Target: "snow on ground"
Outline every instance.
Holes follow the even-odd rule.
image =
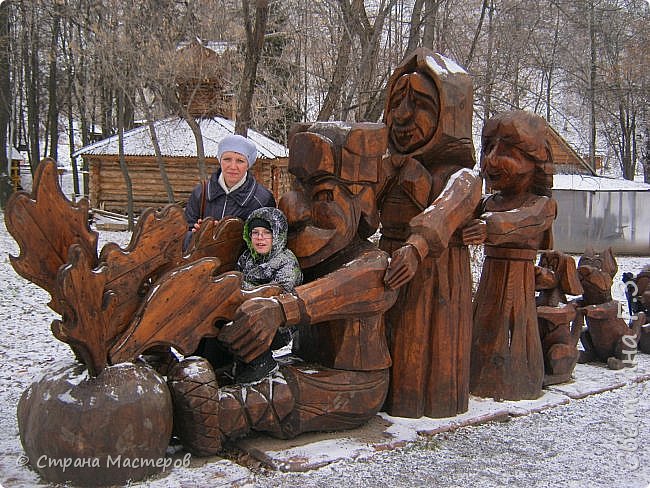
[[[184,487],[244,486],[274,487],[278,486],[313,487],[345,486],[364,487],[425,486],[455,487],[468,486],[495,487],[501,486],[526,487],[530,486],[603,487],[625,486],[646,487],[650,481],[650,466],[643,446],[650,445],[650,408],[648,404],[648,381],[568,403],[540,413],[520,417],[504,423],[495,422],[419,439],[400,449],[383,451],[363,460],[346,460],[304,473],[283,473],[264,469],[256,465],[241,466],[227,460],[220,461],[193,459],[190,467],[174,469],[153,479],[131,485],[161,488]],[[0,212],[0,385],[0,486],[9,487],[47,486],[25,465],[16,419],[16,406],[22,392],[47,369],[59,361],[69,361],[73,358],[69,347],[53,338],[49,326],[56,316],[46,305],[49,298],[46,292],[17,275],[10,265],[9,255],[19,255],[18,247],[4,226],[4,214]],[[623,271],[636,273],[650,263],[650,257],[620,257],[617,283]],[[109,240],[125,246],[130,238],[127,233],[101,232],[99,248]],[[614,288],[615,298],[622,299],[622,289]]]

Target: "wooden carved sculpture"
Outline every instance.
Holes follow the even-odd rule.
[[[543,386],[561,383],[570,380],[572,372],[579,356],[577,346],[582,330],[583,317],[576,320],[576,304],[567,300],[566,294],[575,295],[581,295],[583,290],[577,275],[575,262],[572,257],[558,251],[546,251],[541,254],[536,273],[536,289],[540,291],[537,301],[537,311],[539,330],[544,358],[545,373],[543,382]]]
[[[632,273],[623,273],[623,281],[626,285],[626,296],[628,301],[629,311],[634,320],[638,320],[642,324],[641,333],[638,342],[638,350],[650,355],[650,324],[649,320],[650,314],[650,265],[646,265],[635,277]]]
[[[481,178],[471,170],[475,164],[472,136],[472,84],[469,75],[451,60],[425,49],[418,49],[396,68],[388,83],[384,118],[389,130],[389,157],[383,161],[382,187],[378,195],[381,223],[380,248],[393,255],[385,280],[388,286],[401,289],[397,303],[387,315],[392,362],[390,387],[385,409],[390,415],[410,417],[448,417],[466,411],[468,407],[471,328],[470,304],[472,287],[468,247],[462,243],[459,231],[472,217],[481,195]]]
[[[479,396],[510,400],[533,399],[541,396],[544,373],[544,362],[535,306],[535,272],[534,261],[538,249],[551,249],[551,226],[556,214],[556,203],[551,197],[553,166],[545,119],[523,110],[501,113],[487,121],[482,133],[481,168],[488,187],[497,192],[484,198],[479,211],[481,217],[465,229],[467,239],[485,238],[485,260],[479,285],[473,305],[473,329],[470,382],[470,391]]]
[[[378,221],[374,186],[378,180],[378,167],[386,146],[386,128],[381,124],[353,124],[317,123],[293,135],[290,148],[289,170],[297,179],[297,189],[282,196],[280,207],[287,216],[289,224],[288,245],[300,261],[306,281],[292,294],[285,293],[273,298],[252,298],[241,305],[232,324],[224,325],[218,337],[237,355],[248,361],[268,349],[278,327],[296,325],[298,329],[293,352],[306,363],[282,364],[278,373],[255,384],[220,386],[208,362],[197,358],[187,358],[171,371],[169,381],[175,401],[175,417],[179,433],[186,448],[197,454],[209,454],[219,451],[223,440],[236,438],[254,430],[286,438],[310,431],[347,429],[361,425],[381,409],[387,390],[390,359],[385,339],[383,313],[394,304],[397,293],[384,285],[383,280],[388,261],[388,255],[365,239],[377,229]]]
[[[233,268],[238,253],[241,249],[242,222],[238,219],[224,219],[217,224],[213,221],[203,227],[192,248],[183,256],[182,243],[187,227],[181,206],[170,205],[159,211],[148,209],[141,215],[127,247],[122,249],[114,243],[108,243],[97,257],[97,234],[88,227],[88,205],[86,199],[73,206],[64,196],[59,188],[55,161],[47,160],[39,165],[35,174],[33,196],[23,192],[14,193],[8,203],[5,217],[8,230],[20,245],[21,256],[11,258],[13,267],[20,275],[44,288],[52,296],[50,307],[62,316],[62,320],[55,320],[52,326],[54,336],[70,345],[87,367],[91,375],[96,376],[109,362],[108,351],[126,331],[142,305],[147,291],[160,275],[183,264],[208,255],[212,257],[215,273]],[[138,354],[128,357],[121,355],[120,361],[133,361]]]
[[[634,321],[631,328],[619,314],[619,302],[612,300],[611,291],[612,281],[617,272],[618,268],[612,249],[608,249],[600,253],[588,248],[578,263],[579,278],[584,290],[580,304],[586,320],[587,330],[582,333],[581,340],[584,349],[580,355],[579,362],[584,363],[592,361],[606,362],[610,369],[620,369],[633,366],[638,342],[641,332],[643,316]]]
[[[10,258],[14,268],[20,275],[44,288],[51,296],[50,307],[62,317],[53,321],[52,330],[57,338],[69,344],[83,365],[74,364],[43,377],[24,392],[17,409],[21,440],[29,458],[35,460],[44,455],[52,459],[82,459],[97,458],[101,466],[97,469],[55,466],[34,466],[46,480],[60,482],[70,480],[83,484],[120,484],[129,479],[138,479],[160,470],[160,465],[138,465],[125,468],[107,462],[108,456],[155,459],[163,457],[171,434],[172,420],[171,397],[162,377],[142,363],[111,365],[123,361],[133,362],[146,347],[121,353],[117,361],[110,361],[109,350],[125,342],[124,334],[131,336],[133,324],[149,290],[157,288],[157,280],[162,274],[209,253],[212,270],[231,268],[241,247],[242,221],[228,218],[217,225],[206,225],[196,244],[186,255],[182,255],[182,243],[187,227],[182,209],[174,204],[159,211],[150,208],[141,215],[128,246],[123,250],[113,243],[108,243],[97,257],[97,234],[88,227],[88,203],[84,199],[74,206],[61,193],[54,160],[44,160],[36,169],[33,193],[17,192],[8,201],[5,214],[7,228],[19,244],[20,256]]]

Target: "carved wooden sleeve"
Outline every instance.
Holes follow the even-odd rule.
[[[448,245],[452,235],[456,230],[472,218],[481,197],[482,181],[477,172],[467,169],[461,169],[452,175],[447,185],[436,200],[420,214],[410,220],[411,234],[422,237],[426,240],[427,248],[436,255],[440,254]],[[411,239],[408,241],[415,245],[422,256],[423,249],[417,240]]]
[[[395,302],[397,298],[397,291],[384,286],[383,278],[387,265],[387,259],[386,254],[380,251],[371,251],[365,253],[342,268],[326,275],[319,279],[298,287],[297,293],[302,303],[301,308],[294,304],[295,300],[282,301],[288,325],[295,325],[307,317],[301,317],[302,313],[306,314],[310,323],[316,324],[332,320],[381,313],[389,309]],[[325,288],[329,290],[327,294],[322,293]],[[361,282],[365,286],[358,286]]]

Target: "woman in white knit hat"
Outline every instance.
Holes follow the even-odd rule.
[[[199,230],[204,217],[213,217],[218,220],[228,217],[238,217],[245,221],[254,210],[264,207],[277,207],[272,193],[254,178],[249,171],[257,159],[257,149],[254,143],[240,135],[228,135],[220,141],[218,148],[218,156],[220,163],[220,168],[210,176],[207,182],[198,184],[193,190],[188,200],[185,210],[185,215],[189,228],[185,239],[184,248],[188,247],[193,233]],[[227,363],[231,359],[229,354],[218,342],[215,338],[207,338],[202,340],[194,354],[206,358],[214,365]]]
[[[220,163],[220,168],[212,174],[206,184],[200,183],[193,190],[190,196],[185,210],[185,214],[189,229],[185,242],[185,247],[189,244],[191,233],[196,232],[200,227],[202,219],[209,216],[219,219],[226,217],[238,217],[245,221],[253,210],[263,207],[275,207],[276,203],[272,193],[254,178],[248,170],[255,163],[257,156],[257,150],[255,144],[245,137],[238,135],[228,135],[220,141],[218,148],[218,156]]]

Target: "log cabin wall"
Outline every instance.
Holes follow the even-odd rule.
[[[89,199],[91,207],[119,213],[126,213],[127,205],[126,185],[117,158],[112,156],[84,155],[89,168]],[[137,214],[149,207],[160,207],[167,204],[167,196],[155,157],[147,156],[125,156],[133,188],[134,210]],[[189,157],[164,157],[166,170],[174,191],[176,203],[185,204],[193,188],[200,180],[196,159]],[[258,159],[253,168],[253,173],[258,180],[273,192],[276,202],[291,186],[292,178],[287,169],[287,158],[271,159]],[[206,171],[210,174],[218,168],[217,158],[206,158]]]

